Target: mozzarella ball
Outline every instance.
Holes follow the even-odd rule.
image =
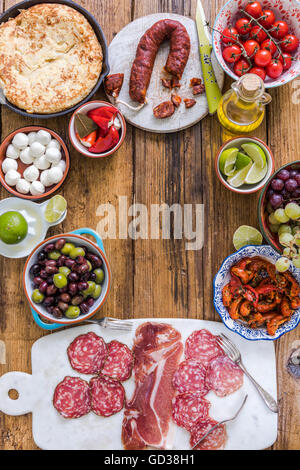
[[[52,164],[52,168],[55,167],[57,167],[61,169],[64,174],[66,168],[66,164],[65,160],[61,159],[58,163],[55,164],[55,163]]]
[[[18,164],[16,160],[11,158],[7,158],[3,160],[2,165],[2,169],[5,174],[10,170],[15,170],[15,172],[18,168]]]
[[[46,146],[50,143],[51,139],[51,134],[48,132],[44,130],[39,130],[37,133],[36,137],[36,141],[40,143],[45,146]]]
[[[36,140],[37,133],[35,132],[30,132],[28,135],[28,145],[31,146]]]
[[[47,144],[47,149],[52,148],[58,148],[56,149],[60,150],[61,146],[59,142],[55,139],[52,139],[48,145]]]
[[[49,178],[49,170],[45,170],[41,172],[40,177],[40,182],[46,187],[53,185]]]
[[[62,170],[58,167],[54,167],[50,169],[49,170],[48,177],[51,184],[55,184],[59,183],[62,179],[63,178],[63,174]]]
[[[42,155],[42,156],[34,160],[34,166],[40,170],[45,170],[49,168],[50,166],[50,164],[46,158],[45,155]]]
[[[39,170],[33,165],[32,165],[28,167],[24,170],[23,176],[27,181],[31,182],[36,181],[39,177]]]
[[[21,151],[20,154],[20,160],[25,164],[32,164],[34,160],[34,159],[31,154],[30,149],[30,147],[27,147]]]
[[[6,173],[5,178],[5,180],[8,185],[11,186],[15,186],[20,178],[21,178],[21,174],[18,172],[14,170],[10,170]]]
[[[7,157],[14,159],[18,159],[20,154],[20,150],[15,147],[14,145],[10,144],[9,144],[7,148],[6,154],[6,158]]]
[[[12,143],[16,148],[21,150],[26,148],[28,145],[28,140],[29,142],[28,135],[27,135],[23,133],[17,133],[14,137],[12,141]]]
[[[43,184],[42,183],[38,181],[35,181],[31,183],[30,187],[30,191],[32,195],[36,196],[44,193],[45,192],[45,188]]]
[[[30,152],[33,158],[37,158],[41,156],[45,153],[45,146],[40,143],[35,141],[35,142],[32,143],[30,147]]]
[[[20,193],[25,194],[29,193],[30,187],[30,183],[24,179],[22,178],[20,178],[17,182],[16,186],[16,190]]]
[[[51,163],[58,163],[61,159],[62,158],[61,153],[58,149],[54,148],[48,148],[46,151],[45,155],[47,160]]]

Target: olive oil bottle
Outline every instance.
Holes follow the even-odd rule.
[[[233,83],[231,88],[221,99],[218,108],[218,118],[223,128],[231,134],[248,134],[252,132],[260,126],[265,116],[265,105],[271,102],[272,98],[269,94],[265,93],[265,88],[263,80],[257,74],[244,74],[238,81]]]

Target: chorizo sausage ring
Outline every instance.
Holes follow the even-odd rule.
[[[170,52],[165,66],[165,70],[176,78],[181,79],[189,57],[191,45],[189,36],[185,27],[178,21],[167,19],[156,22],[150,29],[148,29],[141,39],[137,47],[136,56],[131,69],[130,86],[129,94],[132,100],[141,103],[145,103],[147,90],[150,82],[156,56],[161,45],[165,40],[170,39]]]

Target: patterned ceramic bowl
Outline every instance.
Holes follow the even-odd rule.
[[[227,257],[224,261],[220,269],[214,279],[213,287],[214,291],[214,305],[223,322],[227,328],[248,340],[254,341],[263,340],[276,340],[284,334],[296,328],[300,321],[300,308],[295,312],[289,321],[279,327],[279,328],[274,336],[270,336],[267,332],[266,328],[251,329],[247,324],[240,321],[236,321],[231,318],[226,308],[223,304],[222,297],[222,293],[223,287],[230,281],[230,268],[244,257],[250,257],[259,256],[268,260],[275,264],[280,255],[269,246],[246,246],[237,252]],[[300,270],[293,267],[290,270],[299,284],[300,282]]]
[[[222,31],[229,25],[233,25],[240,16],[239,9],[246,6],[248,2],[247,0],[229,0],[221,10],[215,21],[212,39],[214,51],[219,63],[225,72],[231,77],[237,81],[239,78],[224,60],[222,54],[222,46],[221,35],[214,30]],[[300,39],[300,16],[299,12],[300,6],[300,2],[296,0],[262,0],[260,2],[264,9],[272,9],[276,15],[276,20],[282,19],[288,23],[290,32],[294,34]],[[285,84],[293,80],[300,75],[300,45],[298,51],[294,54],[295,60],[289,70],[285,72],[277,79],[266,78],[265,83],[266,88],[274,88]]]

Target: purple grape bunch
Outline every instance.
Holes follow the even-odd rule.
[[[286,205],[291,202],[296,202],[300,197],[300,168],[298,169],[282,169],[271,182],[269,190],[267,192],[267,199],[270,204],[274,210],[281,208],[285,208]]]

